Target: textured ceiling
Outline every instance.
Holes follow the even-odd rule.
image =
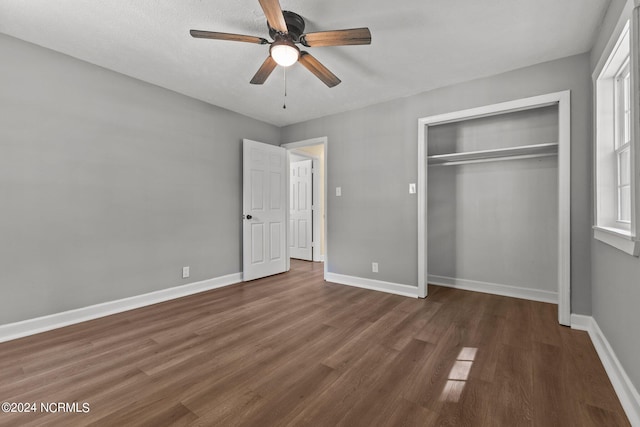
[[[298,63],[287,70],[287,110],[283,109],[283,70],[279,66],[263,86],[250,85],[249,81],[268,54],[268,46],[226,41],[195,39],[188,34],[190,29],[240,33],[268,38],[265,18],[257,0],[62,0],[1,0],[0,5],[0,32],[13,36],[234,111],[281,126],[414,94],[439,87],[584,52],[590,49],[609,0],[405,0],[397,3],[379,0],[279,0],[283,9],[293,11],[305,17],[308,32],[369,26],[373,44],[366,46],[318,47],[307,49],[343,81],[331,90]]]

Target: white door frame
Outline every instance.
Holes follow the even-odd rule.
[[[322,220],[321,217],[322,212],[319,207],[319,203],[314,203],[314,200],[318,200],[320,196],[320,185],[318,177],[319,173],[318,174],[319,169],[320,159],[314,156],[310,156],[312,160],[313,167],[312,176],[313,181],[312,184],[313,189],[312,202],[315,207],[313,210],[313,227],[314,245],[312,253],[314,262],[320,262],[324,261],[324,257],[321,253],[322,243],[321,229],[320,224]],[[325,209],[324,211],[326,216],[326,201],[323,201]],[[326,244],[325,249],[326,251]]]
[[[570,220],[570,144],[571,140],[570,127],[570,90],[558,92],[449,113],[422,118],[418,119],[418,296],[422,298],[427,296],[428,267],[427,256],[427,212],[428,164],[427,159],[428,127],[443,124],[554,105],[558,105],[558,254],[558,316],[560,324],[570,326],[571,309],[570,304],[571,273],[570,268],[571,239]]]
[[[328,257],[329,253],[328,248],[327,227],[328,205],[327,200],[328,188],[327,184],[328,176],[328,138],[326,137],[321,137],[283,144],[280,145],[287,150],[287,170],[289,167],[289,151],[293,149],[298,148],[315,145],[322,145],[324,154],[324,166],[323,170],[324,174],[324,188],[325,190],[323,195],[325,211],[324,219],[322,218],[324,232],[323,235],[325,251],[324,254],[324,277],[326,277],[328,270]],[[288,244],[287,247],[287,255],[286,253],[287,270],[290,270],[290,262]],[[289,174],[287,174],[287,189],[289,186]],[[289,203],[289,196],[287,191],[287,206]],[[287,214],[287,224],[289,220],[288,213]],[[314,261],[316,259],[314,250]]]

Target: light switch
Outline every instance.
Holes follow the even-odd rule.
[[[336,196],[339,197],[341,196],[341,187],[336,187]]]
[[[416,184],[414,183],[410,183],[409,186],[409,193],[411,194],[415,194],[416,192]]]

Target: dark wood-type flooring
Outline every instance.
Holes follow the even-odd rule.
[[[269,426],[622,426],[629,424],[587,333],[558,326],[556,305],[431,286],[426,301],[322,282],[322,264],[294,262],[290,273],[219,289],[0,344],[0,402],[87,402],[91,407],[88,413],[54,413],[0,414],[0,425],[63,425],[132,426],[136,425]]]

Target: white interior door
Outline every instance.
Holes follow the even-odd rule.
[[[312,247],[312,213],[312,159],[290,162],[290,204],[289,227],[289,249],[290,257],[311,261],[313,260]]]
[[[286,177],[286,152],[283,148],[245,139],[243,145],[243,281],[251,280],[279,273],[286,271]]]

